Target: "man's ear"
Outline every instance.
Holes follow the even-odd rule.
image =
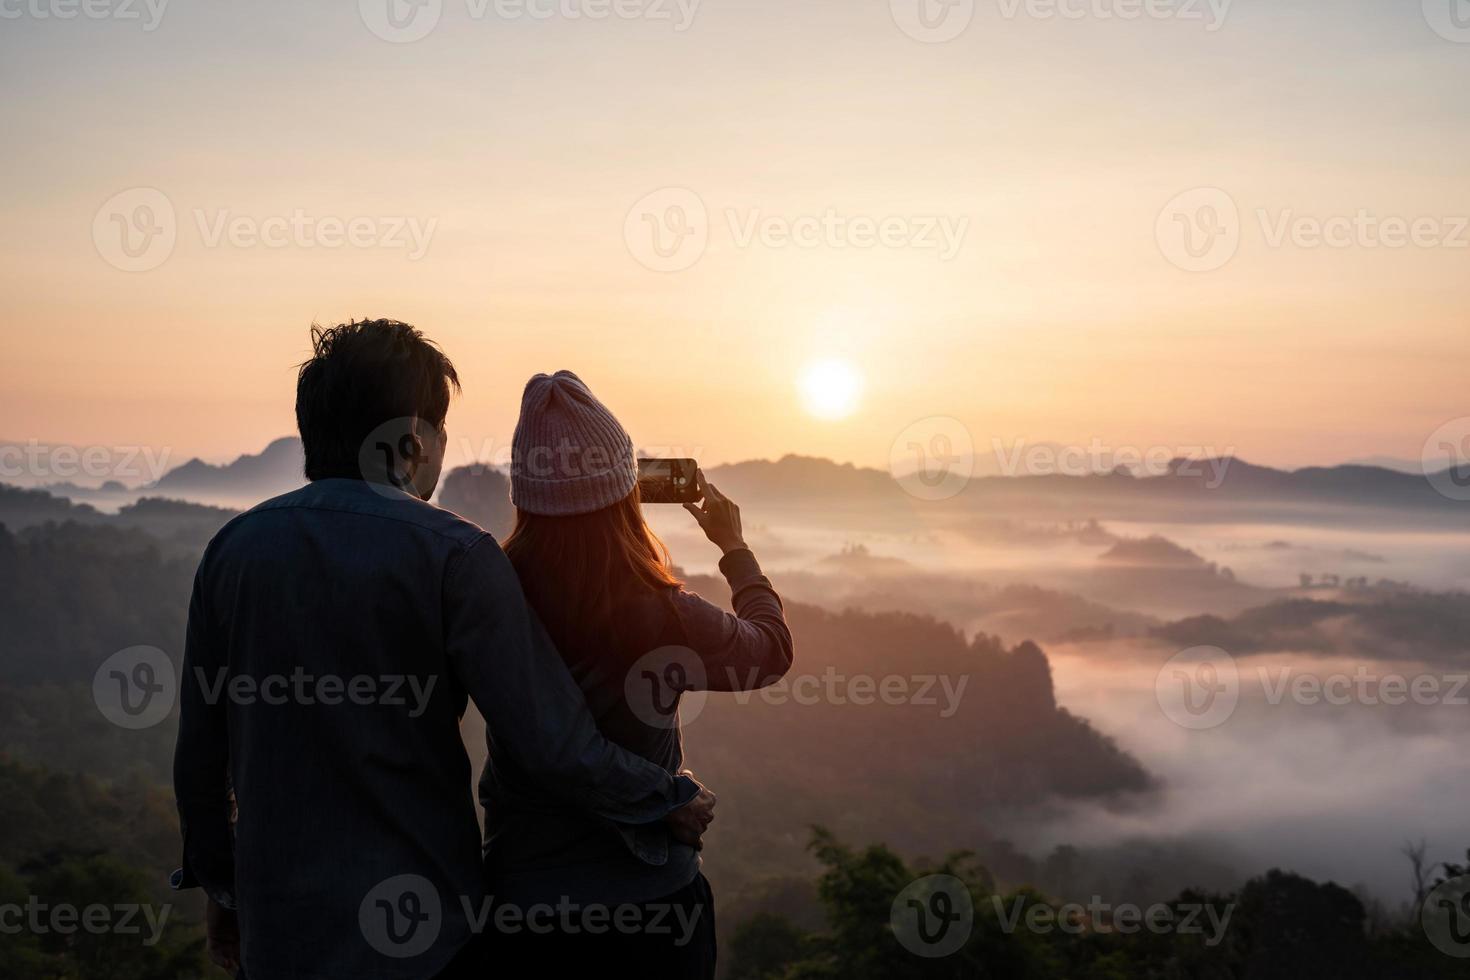
[[[428,458],[423,438],[417,429],[421,423],[416,420],[413,430],[408,435],[409,446],[404,447],[408,450],[404,460],[404,476],[405,482],[411,482],[414,478],[423,462]]]

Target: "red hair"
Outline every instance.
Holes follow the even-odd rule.
[[[591,513],[571,516],[534,515],[517,508],[514,528],[502,547],[518,574],[527,599],[556,639],[565,631],[588,636],[610,628],[616,602],[631,595],[662,591],[682,584],[674,575],[667,547],[645,523],[637,488],[616,504]]]

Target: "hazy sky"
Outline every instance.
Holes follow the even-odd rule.
[[[883,466],[898,435],[919,418],[954,416],[984,453],[995,439],[1214,449],[1283,465],[1383,454],[1414,458],[1437,425],[1470,414],[1465,382],[1470,333],[1470,151],[1470,5],[1452,1],[1174,0],[963,0],[919,18],[910,0],[445,0],[352,2],[146,3],[141,0],[0,0],[0,79],[5,83],[0,290],[6,344],[0,364],[0,439],[167,447],[176,456],[230,457],[292,430],[293,365],[307,353],[307,325],[369,314],[413,321],[446,347],[467,385],[449,423],[459,449],[491,453],[508,442],[522,382],[535,370],[577,369],[645,445],[679,447],[713,462],[796,451]],[[826,381],[805,405],[799,380],[814,362],[837,360]],[[1328,223],[1341,248],[1315,242],[1312,222]]]

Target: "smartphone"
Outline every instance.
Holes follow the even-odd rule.
[[[638,482],[641,501],[645,503],[661,503],[678,504],[698,501],[697,475],[698,467],[693,458],[645,458],[638,461]]]

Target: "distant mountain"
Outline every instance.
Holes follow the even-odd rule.
[[[880,576],[910,573],[917,570],[912,563],[892,556],[874,555],[864,544],[845,545],[839,553],[827,556],[818,563],[818,567],[824,571],[834,571],[849,575]]]
[[[949,504],[1014,514],[1087,516],[1103,520],[1192,520],[1309,523],[1368,523],[1442,526],[1447,522],[1463,526],[1470,525],[1470,506],[1443,494],[1423,476],[1358,465],[1305,468],[1289,471],[1254,465],[1240,459],[1222,458],[1205,460],[1174,460],[1162,475],[1137,477],[1122,471],[1082,477],[1055,475],[975,480]]]
[[[1422,475],[1382,467],[1353,464],[1285,470],[1259,466],[1231,456],[1212,459],[1174,459],[1161,474],[1137,476],[1123,469],[1085,475],[1057,474],[1008,476],[974,474],[963,491],[944,504],[954,507],[986,499],[1019,497],[1044,505],[1049,497],[1100,502],[1164,500],[1205,503],[1284,503],[1442,510],[1455,509],[1470,515],[1470,508],[1439,493]],[[719,466],[709,470],[710,479],[731,494],[803,502],[816,499],[914,502],[886,470],[857,467],[814,457],[787,456],[775,462],[760,460]]]
[[[788,455],[775,460],[750,460],[711,467],[707,476],[727,491],[762,492],[780,492],[798,497],[858,497],[862,495],[890,496],[902,493],[887,470],[868,469],[848,463],[837,463],[815,455]]]
[[[1213,645],[1238,655],[1267,651],[1309,651],[1379,659],[1391,658],[1463,665],[1467,658],[1464,639],[1470,631],[1470,595],[1456,592],[1440,593],[1414,591],[1391,581],[1372,586],[1361,580],[1354,588],[1341,591],[1336,598],[1324,600],[1301,598],[1281,599],[1227,618],[1212,615],[1190,616],[1154,629],[1154,636],[1173,646]]]
[[[52,521],[56,522],[73,521],[79,523],[101,523],[107,518],[90,505],[74,503],[65,497],[55,495],[43,489],[24,488],[0,483],[0,523],[12,529],[22,528]]]
[[[283,437],[273,441],[258,455],[246,454],[227,464],[211,464],[195,458],[168,472],[147,490],[166,496],[174,496],[263,500],[300,487],[304,482],[304,455],[300,440],[295,437]]]
[[[123,506],[114,513],[101,512],[92,506],[41,490],[21,488],[0,484],[0,526],[16,531],[48,524],[73,524],[142,531],[149,535],[170,554],[196,556],[219,528],[239,512],[233,510],[180,500],[151,497],[143,497]]]
[[[514,509],[511,503],[509,478],[497,468],[481,464],[457,467],[445,474],[441,480],[437,503],[441,506],[483,527],[502,541],[508,536],[514,524]]]
[[[1383,459],[1384,466],[1359,463],[1287,470],[1255,465],[1237,458],[1175,459],[1158,475],[1137,475],[1124,469],[1088,474],[994,475],[994,467],[979,467],[957,495],[941,501],[920,500],[908,493],[889,471],[809,456],[787,455],[777,460],[752,460],[710,467],[708,477],[736,500],[796,507],[816,513],[812,505],[835,504],[871,508],[874,513],[902,518],[919,510],[984,508],[994,516],[1027,514],[1049,520],[1177,518],[1161,509],[1169,505],[1195,510],[1223,504],[1218,516],[1240,519],[1242,506],[1252,509],[1251,520],[1287,515],[1311,521],[1350,517],[1342,511],[1368,508],[1401,512],[1393,520],[1425,521],[1457,516],[1470,521],[1470,507],[1441,493],[1405,460]],[[302,485],[304,459],[299,439],[285,436],[270,443],[262,452],[217,465],[194,459],[164,474],[156,483],[132,491],[243,507]],[[502,488],[498,485],[468,504],[448,488],[456,473],[473,468],[491,480],[505,480],[502,470],[477,465],[446,473],[444,501],[457,498],[461,507],[499,505]],[[107,506],[107,494],[91,490],[88,497],[58,485],[57,493]],[[508,526],[508,511],[480,515],[503,530]]]
[[[1358,458],[1347,461],[1346,465],[1364,466],[1390,470],[1421,477],[1426,471],[1424,462],[1419,459],[1409,459],[1379,455]]]
[[[1106,552],[1099,557],[1100,561],[1155,567],[1169,567],[1193,569],[1204,567],[1206,563],[1199,555],[1159,535],[1141,539],[1123,539],[1118,541]]]

